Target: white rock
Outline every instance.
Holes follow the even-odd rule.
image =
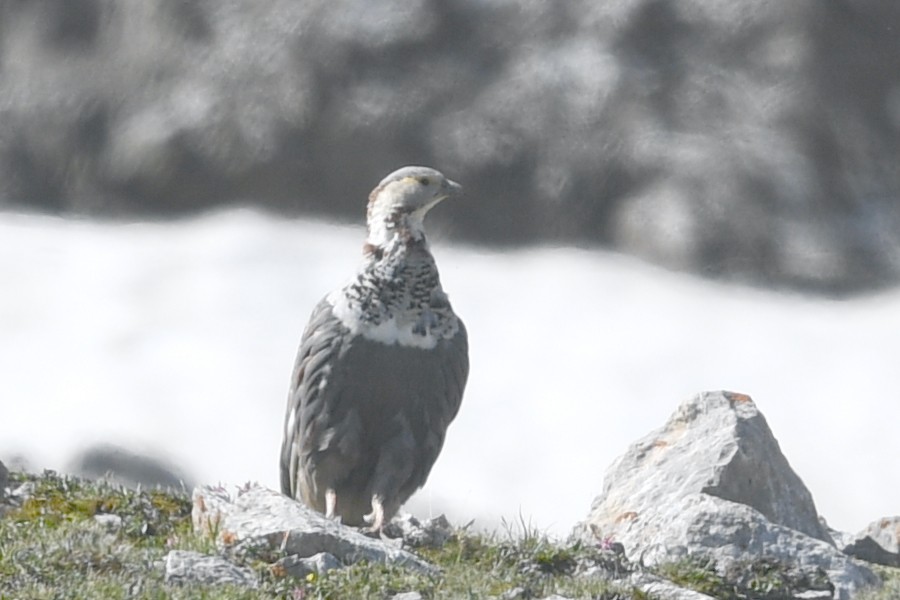
[[[868,568],[858,565],[835,548],[826,528],[820,522],[810,493],[788,464],[760,411],[748,396],[726,392],[702,393],[682,404],[664,426],[632,445],[607,471],[602,492],[595,500],[587,520],[575,527],[575,535],[589,539],[613,539],[624,544],[628,559],[653,565],[693,554],[710,555],[725,566],[740,558],[750,560],[767,555],[789,564],[820,567],[826,571],[840,598],[847,598],[854,590],[880,582]]]
[[[220,487],[201,486],[194,489],[192,517],[195,530],[213,533],[221,547],[238,546],[247,548],[264,547],[281,550],[286,554],[307,558],[323,552],[328,553],[345,565],[361,561],[396,564],[422,572],[435,573],[437,569],[415,555],[402,549],[397,543],[368,537],[357,530],[334,521],[279,493],[253,483],[242,489],[233,497]]]
[[[391,596],[391,600],[423,600],[422,596],[419,592],[413,591],[408,592],[404,592],[396,594]]]
[[[102,526],[108,531],[113,532],[122,528],[123,520],[119,515],[113,514],[97,514],[93,517],[96,522]]]

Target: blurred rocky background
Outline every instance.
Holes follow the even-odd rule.
[[[431,224],[446,238],[490,244],[571,244],[614,248],[678,269],[760,284],[840,294],[896,284],[900,270],[900,3],[884,0],[741,0],[625,0],[621,1],[401,0],[0,0],[0,206],[66,213],[130,217],[182,215],[216,205],[248,202],[291,215],[318,215],[360,222],[365,195],[383,175],[406,162],[433,165],[464,184],[468,193],[455,210],[435,211]]]

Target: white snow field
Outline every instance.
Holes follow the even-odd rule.
[[[854,300],[832,301],[704,281],[607,252],[557,248],[503,252],[434,243],[445,289],[469,330],[471,373],[463,405],[429,481],[406,507],[420,516],[443,512],[460,525],[474,518],[476,528],[495,529],[501,519],[520,520],[560,537],[587,514],[607,466],[635,440],[661,425],[681,400],[701,390],[726,389],[750,394],[764,413],[790,462],[811,490],[820,511],[834,527],[855,532],[877,517],[900,514],[900,290]],[[0,212],[0,457],[25,454],[32,468],[64,469],[74,453],[90,444],[107,442],[174,461],[199,481],[239,484],[252,479],[275,488],[286,389],[300,334],[317,299],[349,279],[356,267],[365,230],[307,221],[288,221],[241,208],[170,223],[107,223]]]

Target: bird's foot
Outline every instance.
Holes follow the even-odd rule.
[[[371,502],[372,508],[372,512],[363,517],[364,521],[370,525],[366,529],[380,534],[384,526],[384,520],[385,516],[383,504],[380,497],[378,495],[374,495]]]
[[[326,518],[333,520],[340,519],[336,514],[336,510],[337,498],[335,490],[331,488],[326,490],[325,498],[326,504]]]

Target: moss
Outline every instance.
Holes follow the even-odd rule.
[[[165,545],[169,536],[190,531],[191,501],[184,492],[135,491],[106,482],[90,482],[71,477],[60,476],[50,470],[40,476],[27,476],[17,484],[30,481],[34,486],[34,490],[21,506],[10,511],[6,518],[18,523],[35,523],[43,527],[52,529],[61,525],[91,519],[98,514],[113,514],[122,518],[122,532],[137,544]]]

